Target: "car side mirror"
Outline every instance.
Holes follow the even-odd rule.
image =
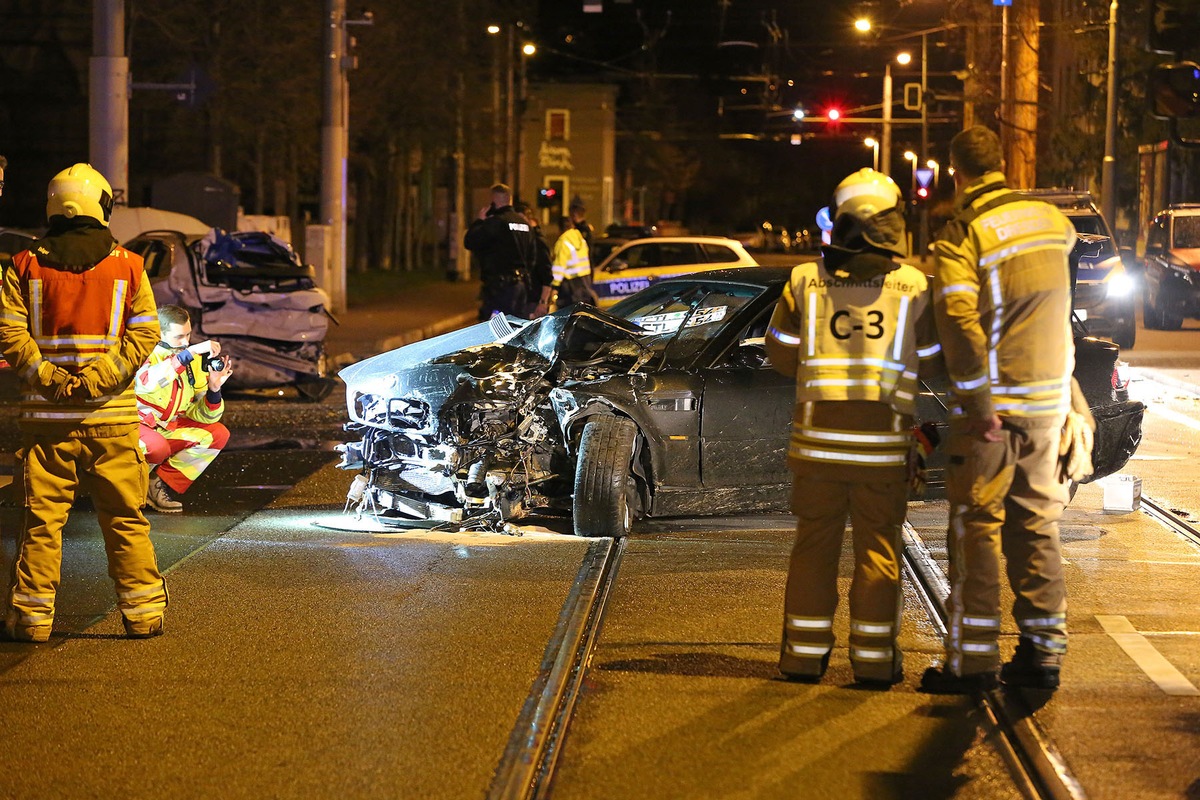
[[[757,369],[767,365],[768,361],[763,338],[743,340],[730,355],[730,366],[737,368]]]
[[[618,259],[613,259],[606,268],[606,271],[613,272],[621,271],[628,268],[628,264],[624,260]]]

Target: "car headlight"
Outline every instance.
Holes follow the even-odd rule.
[[[1135,288],[1135,280],[1129,275],[1124,273],[1115,276],[1106,283],[1106,297],[1110,299],[1126,298],[1133,293]]]

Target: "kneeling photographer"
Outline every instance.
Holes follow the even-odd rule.
[[[162,338],[136,375],[135,386],[140,423],[140,440],[152,473],[145,503],[160,512],[182,512],[182,503],[171,495],[183,495],[228,442],[229,430],[219,421],[224,410],[221,388],[232,373],[232,360],[221,355],[219,342],[209,340],[189,345],[192,328],[187,310],[168,304],[157,309]]]

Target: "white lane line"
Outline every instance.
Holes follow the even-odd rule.
[[[1200,690],[1181,673],[1140,633],[1136,630],[1126,617],[1118,615],[1096,615],[1095,617],[1105,631],[1165,694],[1179,696],[1200,696]]]
[[[1147,406],[1147,410],[1156,415],[1161,416],[1177,424],[1200,431],[1200,421],[1179,412],[1177,412],[1159,405]]]

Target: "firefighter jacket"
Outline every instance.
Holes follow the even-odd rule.
[[[170,431],[175,429],[181,416],[199,423],[210,424],[220,420],[224,407],[220,392],[209,392],[207,375],[201,365],[201,359],[188,351],[177,351],[160,342],[137,373],[135,384],[138,414],[143,424],[154,429]]]
[[[464,237],[464,246],[479,258],[481,281],[485,284],[503,284],[515,280],[528,281],[528,276],[535,266],[537,258],[536,237],[527,219],[509,205],[492,210],[485,219],[472,222]]]
[[[797,407],[788,459],[794,468],[818,463],[821,467],[884,468],[878,478],[903,480],[912,439],[910,429],[921,369],[935,373],[940,353],[935,337],[928,279],[919,269],[872,250],[847,255],[826,249],[826,258],[795,266],[772,317],[765,344],[774,369],[795,378]],[[838,265],[829,264],[833,255]]]
[[[571,228],[562,233],[555,243],[552,256],[553,286],[558,288],[564,280],[591,276],[591,270],[588,245],[581,231]]]
[[[935,241],[934,301],[937,326],[957,407],[951,412],[982,422],[998,417],[1052,418],[1065,415],[1070,406],[1070,383],[1074,362],[1074,345],[1070,322],[1071,298],[1068,258],[1076,237],[1072,224],[1055,206],[1018,195],[1007,188],[1002,172],[991,172],[965,186],[956,205],[956,213]]]
[[[86,218],[62,221],[30,249],[17,254],[4,276],[0,300],[0,349],[23,383],[22,426],[27,433],[87,437],[120,436],[136,429],[138,421],[133,384],[134,374],[160,337],[154,297],[140,257],[118,246],[107,229]],[[60,390],[72,375],[82,384],[68,396]]]

